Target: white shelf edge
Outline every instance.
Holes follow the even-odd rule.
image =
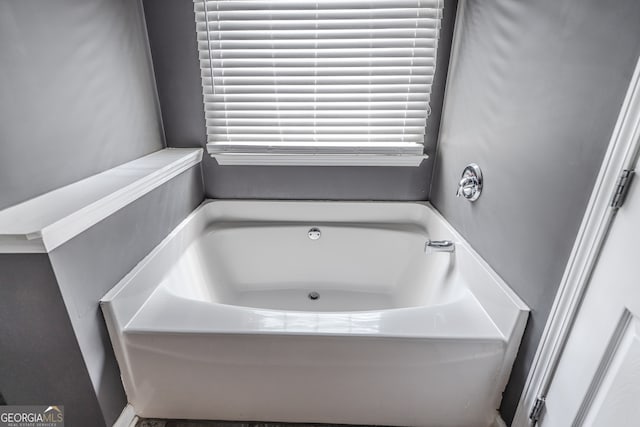
[[[314,154],[310,153],[300,154],[265,153],[209,153],[220,165],[252,165],[275,166],[390,166],[417,167],[429,156],[424,154],[416,155],[359,154]]]
[[[5,234],[0,236],[0,254],[12,253],[16,254],[21,253],[48,253],[41,238],[34,235],[13,235]]]
[[[168,148],[164,150],[180,150],[186,153],[180,158],[153,171],[97,200],[82,207],[52,223],[37,230],[22,234],[0,234],[0,253],[48,253],[109,216],[155,189],[188,169],[201,162],[203,152],[202,148],[186,149],[178,149]],[[138,159],[133,161],[93,176],[86,179],[94,179],[98,176],[107,176],[111,171],[134,164]]]

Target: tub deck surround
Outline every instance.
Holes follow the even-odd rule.
[[[0,211],[0,253],[44,253],[49,252],[125,206],[143,196],[201,161],[203,149],[199,148],[167,148],[132,161]]]
[[[336,202],[206,201],[103,298],[101,303],[130,402],[139,416],[156,418],[250,420],[381,425],[448,426],[488,426],[493,422],[526,321],[528,309],[429,204],[414,203]],[[456,253],[424,254],[426,238],[455,240]],[[321,238],[312,241],[307,234],[311,227],[320,228]],[[309,292],[318,292],[319,299],[309,299]]]

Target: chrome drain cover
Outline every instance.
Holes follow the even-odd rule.
[[[312,240],[318,240],[321,236],[321,232],[319,228],[315,227],[312,228],[308,230],[308,237]]]

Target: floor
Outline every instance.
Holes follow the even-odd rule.
[[[350,427],[346,425],[327,424],[286,423],[256,422],[240,422],[218,421],[202,421],[180,420],[169,420],[147,419],[142,419],[137,423],[136,427]]]

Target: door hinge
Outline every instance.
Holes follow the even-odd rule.
[[[634,175],[635,171],[633,170],[626,169],[622,171],[622,172],[618,180],[610,206],[614,209],[620,208],[624,203],[627,194],[629,190],[630,184]]]
[[[540,417],[545,406],[546,398],[543,396],[541,396],[537,398],[530,413],[529,418],[533,423],[534,426],[540,419]]]

